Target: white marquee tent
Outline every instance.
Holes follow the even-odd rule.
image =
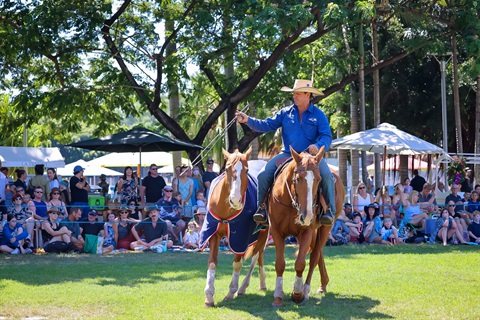
[[[45,148],[23,147],[6,147],[2,146],[0,149],[0,159],[3,167],[33,167],[38,164],[43,164],[47,167],[59,168],[63,168],[65,165],[64,159],[58,148]]]

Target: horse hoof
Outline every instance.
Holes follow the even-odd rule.
[[[260,286],[259,289],[261,291],[266,291],[267,289],[267,287],[265,286]]]
[[[315,292],[318,294],[322,293],[326,293],[327,291],[326,286],[322,286]]]
[[[228,294],[224,297],[223,301],[228,301],[232,300],[234,296],[232,294]]]
[[[245,292],[239,292],[241,291],[237,292],[237,296],[242,296],[246,294]]]
[[[304,300],[304,296],[303,292],[298,293],[292,292],[292,296],[291,294],[292,301],[298,304],[302,303]]]
[[[205,302],[204,306],[206,307],[204,308],[211,308],[215,307],[214,303],[210,302]]]
[[[283,302],[281,298],[277,297],[275,299],[274,297],[274,302],[272,303],[272,307],[275,308],[283,307]]]

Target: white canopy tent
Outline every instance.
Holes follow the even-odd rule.
[[[103,174],[107,176],[113,177],[122,176],[123,173],[113,170],[106,168],[100,166],[92,165],[90,163],[83,160],[78,160],[78,161],[68,164],[63,168],[57,169],[57,174],[61,176],[73,176],[73,170],[75,166],[79,165],[85,169],[84,174],[86,176],[99,176]]]
[[[6,147],[2,146],[0,149],[0,159],[3,167],[33,167],[38,164],[42,164],[47,167],[58,168],[63,168],[65,165],[64,159],[60,152],[59,148],[45,148],[23,147]]]
[[[95,165],[105,167],[123,167],[130,166],[135,167],[139,165],[139,153],[135,152],[134,153],[127,152],[123,153],[111,153],[92,160],[87,163],[90,165]],[[154,163],[158,166],[165,166],[172,165],[173,161],[172,154],[167,152],[142,152],[142,166],[147,167]],[[191,162],[187,159],[182,157],[182,164],[188,164]]]

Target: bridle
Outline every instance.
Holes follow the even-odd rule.
[[[294,174],[292,179],[291,184],[293,184],[293,195],[291,191],[288,179],[285,179],[285,186],[289,194],[291,200],[291,204],[290,206],[283,203],[274,194],[274,199],[279,203],[285,206],[294,208],[299,215],[301,211],[301,206],[298,202],[298,195],[296,187],[300,176],[306,176],[308,171],[314,172],[319,170],[318,165],[309,165],[305,166],[301,164],[297,164],[297,165],[294,169]],[[314,206],[313,210],[318,206],[317,199],[317,194],[316,193],[313,200]]]

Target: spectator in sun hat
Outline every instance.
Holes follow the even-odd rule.
[[[193,219],[196,224],[196,229],[199,233],[201,231],[205,218],[207,211],[205,207],[198,207],[195,212],[194,215],[194,219]]]
[[[156,206],[148,206],[145,210],[148,217],[140,222],[131,230],[134,237],[135,241],[131,243],[131,249],[135,250],[140,251],[148,249],[157,248],[163,245],[162,241],[166,241],[167,248],[171,248],[173,244],[171,240],[168,240],[168,230],[167,225],[165,221],[159,218],[158,213],[159,215],[160,209]],[[141,236],[139,235],[139,231],[143,235]]]
[[[71,205],[82,208],[82,219],[86,219],[90,209],[88,202],[88,194],[90,191],[90,186],[87,181],[86,177],[84,177],[84,168],[78,165],[74,167],[73,174],[75,175],[71,177],[70,182]]]
[[[212,158],[208,158],[206,162],[206,170],[202,177],[203,185],[204,183],[205,192],[204,194],[206,198],[208,198],[208,194],[211,182],[219,175],[217,173],[213,171],[214,160]]]

